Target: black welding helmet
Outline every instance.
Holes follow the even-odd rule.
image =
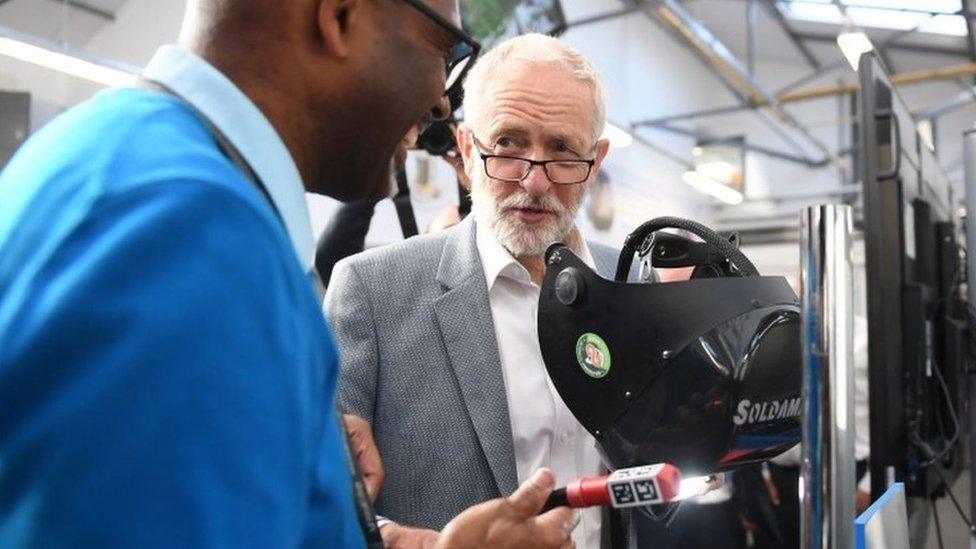
[[[538,326],[541,349],[550,378],[569,409],[596,440],[610,469],[665,462],[678,466],[684,474],[708,474],[771,458],[800,442],[801,372],[799,309],[796,295],[783,277],[762,277],[731,240],[697,223],[677,218],[656,218],[629,235],[622,250],[614,282],[601,278],[565,245],[555,243],[546,253],[547,269],[540,296]],[[636,253],[658,267],[695,266],[690,280],[668,283],[626,283],[626,277]],[[700,238],[702,242],[660,231],[667,228],[682,229]]]

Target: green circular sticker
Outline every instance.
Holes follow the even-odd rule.
[[[576,357],[579,364],[583,371],[592,378],[602,378],[608,374],[611,366],[611,354],[604,340],[598,335],[591,333],[585,333],[577,339],[576,348]]]

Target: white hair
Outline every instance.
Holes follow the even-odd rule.
[[[518,36],[501,42],[479,58],[469,72],[464,84],[464,116],[468,124],[477,124],[482,120],[485,114],[488,86],[497,73],[508,69],[511,62],[538,63],[548,63],[561,67],[574,77],[589,85],[592,92],[594,103],[592,136],[595,143],[602,133],[606,119],[606,105],[605,92],[601,76],[594,65],[577,51],[559,39],[544,35],[532,33]]]

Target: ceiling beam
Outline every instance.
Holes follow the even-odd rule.
[[[886,66],[890,74],[896,72],[896,68],[893,64],[888,53],[890,47],[905,37],[915,33],[935,17],[935,14],[928,14],[930,16],[913,27],[909,29],[899,31],[889,36],[877,45],[876,49],[882,61]]]
[[[974,33],[974,22],[972,17],[965,17],[967,33],[967,47],[971,61],[976,62],[976,33]],[[973,0],[963,0],[962,5],[964,11],[971,13],[976,4]],[[974,83],[976,83],[976,78],[973,79]]]
[[[919,44],[891,43],[885,47],[892,50],[899,50],[925,54],[941,55],[948,56],[969,58],[970,55],[967,49],[963,49]],[[836,45],[836,35],[823,34],[804,32],[797,32],[796,34],[799,39],[806,41],[829,43]]]
[[[810,73],[784,86],[776,91],[777,97],[781,94],[795,89],[826,74],[831,71],[846,67],[847,63],[846,59],[841,58]],[[890,35],[875,46],[879,54],[884,55],[882,52],[886,52],[889,47],[905,37],[917,31],[925,22],[923,22],[913,28],[899,31]],[[891,68],[890,62],[886,64]],[[889,69],[889,73],[895,71]]]
[[[80,0],[48,0],[51,2],[66,5],[83,12],[103,19],[112,22],[115,20],[115,14],[101,8],[92,5]]]
[[[746,24],[747,42],[746,46],[747,52],[747,62],[748,72],[754,77],[756,77],[756,62],[755,39],[757,20],[756,4],[757,0],[746,0]]]
[[[937,105],[923,112],[917,114],[916,118],[920,120],[933,120],[976,102],[976,86],[953,95]]]
[[[867,34],[864,30],[855,25],[847,10],[848,6],[842,0],[833,0],[833,4],[841,14],[843,22],[843,32],[851,32],[855,31]],[[896,70],[892,61],[885,47],[880,46],[875,49],[878,57],[888,73],[892,73]],[[908,32],[914,31],[914,29]]]
[[[731,113],[751,109],[751,106],[735,105],[731,106],[699,110],[677,114],[659,118],[642,120],[634,123],[634,125],[645,126],[654,126],[671,122],[709,116]]]
[[[566,30],[586,25],[618,18],[622,17],[641,11],[641,6],[629,6],[621,9],[595,15],[571,21],[566,24]]]
[[[654,0],[643,4],[649,16],[658,21],[680,38],[681,42],[694,53],[705,61],[705,66],[718,76],[719,80],[740,97],[745,99],[747,104],[763,105],[779,123],[797,132],[805,141],[823,156],[819,159],[810,158],[805,151],[799,151],[800,155],[810,162],[819,163],[825,159],[835,163],[842,169],[847,169],[847,162],[841,158],[796,118],[782,107],[775,95],[768,92],[759,84],[736,57],[707,28],[694,18],[675,0]],[[759,115],[767,115],[764,111]],[[796,142],[790,142],[794,147]]]
[[[744,141],[742,144],[737,143],[736,146],[741,146],[743,149],[767,156],[803,165],[809,167],[821,167],[829,163],[829,160],[815,161],[796,155]],[[735,137],[730,137],[720,136],[701,131],[691,130],[665,124],[660,124],[653,127],[656,129],[692,138],[699,142],[720,143],[725,142],[735,139]]]
[[[969,76],[976,75],[976,63],[959,65],[927,70],[901,73],[891,76],[891,82],[896,85],[905,85],[918,84],[941,79],[952,79],[962,76]],[[777,94],[777,99],[782,103],[801,101],[831,96],[843,93],[857,92],[858,88],[856,84],[842,85]]]
[[[801,38],[791,26],[777,6],[774,0],[761,0],[767,11],[783,31],[794,46],[814,69],[818,69],[822,66],[820,62],[813,54]]]

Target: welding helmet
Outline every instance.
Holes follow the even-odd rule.
[[[629,235],[620,254],[615,281],[602,278],[564,244],[553,244],[546,252],[547,269],[541,291],[538,314],[539,339],[548,374],[567,407],[595,438],[608,467],[615,469],[664,462],[676,465],[685,474],[709,474],[768,459],[794,446],[800,439],[801,390],[800,317],[797,297],[783,277],[762,277],[737,247],[736,238],[723,237],[699,223],[666,216],[649,221]],[[657,267],[695,267],[690,280],[667,283],[629,283],[625,281],[635,255]],[[678,228],[699,238],[693,239],[661,231]]]

